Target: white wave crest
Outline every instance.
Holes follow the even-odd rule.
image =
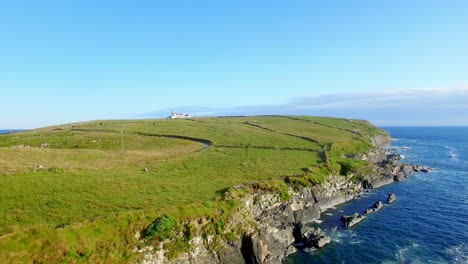
[[[453,262],[453,263],[457,264],[462,263],[468,263],[468,245],[464,243],[461,243],[461,244],[446,249],[445,251],[450,257]]]
[[[395,256],[398,263],[420,263],[418,259],[415,259],[415,255],[412,253],[420,246],[416,243],[413,243],[405,247],[399,248],[396,253]]]
[[[456,149],[450,146],[443,146],[449,150],[449,155],[452,160],[458,160],[458,154],[456,153]]]

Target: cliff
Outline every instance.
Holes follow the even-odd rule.
[[[182,254],[175,259],[169,260],[164,256],[165,251],[163,244],[156,248],[145,248],[139,251],[145,253],[145,257],[140,263],[144,264],[169,263],[280,263],[288,256],[296,252],[296,246],[302,246],[301,237],[307,224],[319,219],[322,212],[333,206],[344,203],[362,195],[365,190],[377,188],[390,183],[407,179],[411,173],[421,171],[427,172],[427,168],[409,164],[403,164],[399,162],[400,156],[386,153],[385,149],[391,145],[389,134],[377,134],[372,140],[374,148],[365,153],[355,155],[353,159],[368,161],[372,164],[372,171],[362,177],[357,178],[352,174],[346,176],[340,175],[327,175],[322,183],[309,187],[295,188],[288,186],[286,195],[272,191],[257,189],[240,198],[238,210],[233,214],[228,225],[238,227],[242,234],[237,239],[228,241],[222,240],[217,250],[212,250],[213,237],[195,237],[190,241],[191,247],[190,251]],[[249,186],[238,186],[234,189],[241,189]],[[325,239],[321,246],[330,241]]]

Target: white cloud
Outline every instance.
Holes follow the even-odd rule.
[[[366,119],[378,125],[468,125],[468,116],[466,112],[468,105],[468,84],[458,84],[444,87],[413,89],[395,89],[395,90],[329,94],[290,98],[286,103],[278,105],[259,105],[239,107],[205,107],[201,106],[191,107],[178,107],[181,111],[201,115],[268,115],[275,114],[331,116],[350,118]]]

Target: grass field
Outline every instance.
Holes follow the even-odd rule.
[[[256,116],[252,117],[201,118],[182,120],[128,120],[96,121],[45,128],[0,136],[0,259],[13,263],[32,262],[36,261],[45,263],[89,261],[111,263],[126,263],[134,261],[137,257],[131,252],[137,243],[134,234],[140,231],[157,217],[169,212],[179,220],[223,213],[234,206],[222,200],[224,192],[227,188],[240,184],[275,179],[281,176],[301,174],[319,164],[327,162],[324,151],[330,151],[331,159],[342,160],[343,156],[364,151],[371,147],[371,137],[381,131],[364,121],[316,117]],[[121,153],[121,127],[124,131],[124,152]],[[206,150],[201,142],[211,144]]]

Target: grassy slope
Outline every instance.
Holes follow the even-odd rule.
[[[126,262],[132,260],[131,248],[134,241],[133,234],[163,213],[168,211],[180,219],[202,215],[217,214],[223,210],[223,202],[218,202],[226,188],[243,183],[277,178],[284,175],[301,174],[305,169],[323,162],[322,149],[331,149],[335,159],[342,159],[337,155],[354,153],[365,150],[370,147],[370,136],[380,131],[365,121],[315,117],[233,117],[229,118],[199,118],[192,120],[167,120],[97,121],[65,126],[63,130],[41,129],[35,131],[0,136],[0,171],[5,172],[0,177],[0,215],[4,216],[0,220],[0,258],[8,260],[45,260],[49,258],[68,261],[105,259],[110,262]],[[202,144],[182,139],[164,137],[160,135],[184,136],[212,141],[213,147],[199,153]],[[126,154],[120,155],[120,129],[123,125],[125,132]],[[32,168],[33,164],[42,164],[46,171],[24,173]],[[32,148],[10,148],[24,143]],[[39,148],[43,142],[48,142],[48,148]],[[13,169],[22,173],[4,174]],[[141,168],[149,168],[147,173]]]

